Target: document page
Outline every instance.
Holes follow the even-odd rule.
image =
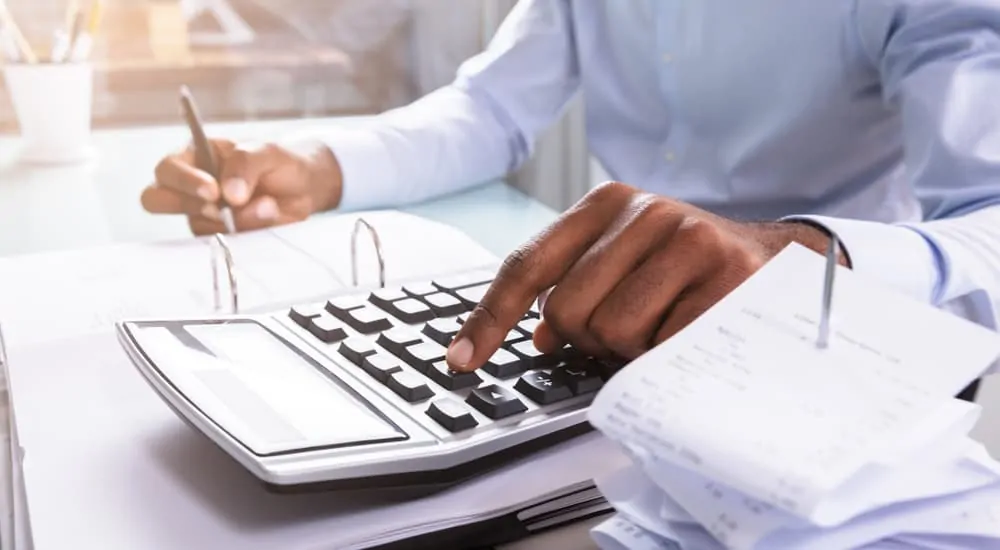
[[[916,426],[944,400],[988,368],[1000,353],[997,334],[890,292],[842,268],[836,272],[830,345],[823,350],[816,346],[825,263],[823,256],[793,244],[682,332],[636,360],[611,379],[597,397],[588,415],[601,432],[621,444],[637,464],[654,471],[659,462],[682,468],[800,518],[809,519],[824,496],[842,484]],[[963,361],[954,362],[953,349],[963,349]],[[725,519],[719,521],[719,533],[725,530]]]

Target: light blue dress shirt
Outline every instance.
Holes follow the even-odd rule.
[[[332,130],[327,140],[340,161],[345,177],[343,208],[385,207],[423,199],[505,175],[529,157],[534,141],[576,93],[584,94],[589,149],[615,179],[740,220],[768,220],[806,215],[837,232],[857,270],[924,301],[949,308],[994,328],[1000,285],[1000,206],[1000,138],[1000,2],[996,0],[692,0],[521,0],[511,12],[485,52],[463,64],[453,84],[351,130]]]

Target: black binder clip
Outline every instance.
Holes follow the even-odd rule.
[[[230,298],[230,313],[235,314],[239,312],[239,294],[234,260],[232,252],[225,237],[221,234],[215,234],[211,240],[212,252],[211,264],[213,280],[213,294],[215,311],[221,311],[222,305],[219,264],[221,259],[224,266],[228,282]]]
[[[376,229],[363,218],[358,218],[355,223],[352,235],[351,250],[352,284],[355,288],[359,285],[358,276],[357,243],[358,235],[362,228],[366,229],[372,239],[378,264],[379,284],[379,288],[384,288],[386,280],[385,273],[385,263],[379,235]]]
[[[839,240],[836,235],[832,235],[830,241],[825,260],[825,269],[821,310],[816,346],[821,349],[826,349],[829,345],[830,321],[831,315],[834,280],[837,266],[838,266],[839,247]]]

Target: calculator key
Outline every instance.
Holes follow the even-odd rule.
[[[416,373],[401,371],[391,374],[386,382],[387,387],[407,401],[412,403],[427,399],[433,396],[433,392],[425,382],[424,378]]]
[[[471,413],[460,402],[448,398],[444,398],[431,403],[425,413],[446,429],[452,432],[456,432],[470,429],[478,425],[478,423]]]
[[[500,378],[507,378],[521,373],[528,369],[527,363],[519,357],[503,348],[499,348],[482,367],[485,371],[494,376]]]
[[[424,296],[438,292],[438,288],[428,282],[419,282],[403,285],[403,291],[408,295],[414,297],[419,297]]]
[[[406,347],[401,351],[400,356],[405,362],[421,373],[426,373],[431,367],[433,363],[443,360],[446,352],[446,348],[434,342],[424,341],[424,342]]]
[[[576,395],[580,395],[597,392],[603,386],[603,380],[596,367],[589,365],[576,365],[573,364],[561,366],[553,371],[552,375],[555,380],[569,388],[572,393]]]
[[[521,377],[513,388],[539,404],[548,404],[567,399],[573,397],[573,393],[569,387],[550,372],[542,370],[530,372]]]
[[[448,294],[440,293],[435,293],[422,298],[428,303],[434,314],[438,317],[450,317],[466,311],[467,309],[460,300]]]
[[[386,309],[392,302],[408,298],[408,295],[404,293],[401,289],[391,288],[390,289],[382,288],[372,292],[369,296],[369,302],[381,308]]]
[[[482,378],[474,371],[464,372],[460,372],[452,371],[444,361],[440,361],[435,363],[424,373],[428,378],[448,390],[457,390],[477,386],[482,382]]]
[[[529,310],[525,313],[524,318],[540,318],[540,313],[538,308],[537,301],[530,306]]]
[[[471,313],[462,313],[457,316],[456,321],[460,324],[464,324],[465,322],[468,318],[470,314]]]
[[[414,324],[427,321],[433,318],[434,314],[428,305],[420,301],[413,298],[407,298],[402,300],[390,303],[385,309],[391,314],[407,324]]]
[[[438,279],[432,282],[434,286],[443,291],[456,291],[463,288],[479,285],[491,282],[494,276],[492,273],[477,271],[478,272],[465,273]]]
[[[342,322],[326,313],[312,319],[307,329],[311,333],[324,343],[335,343],[347,337],[345,329]]]
[[[537,368],[542,368],[555,365],[562,359],[563,352],[557,352],[553,354],[544,354],[535,347],[532,340],[528,339],[511,345],[510,349],[524,361],[525,365],[525,370]]]
[[[527,407],[512,391],[497,385],[487,385],[473,390],[466,399],[467,403],[486,416],[492,419],[499,419],[526,411]]]
[[[522,341],[528,338],[525,334],[517,330],[513,329],[508,332],[508,333],[504,341],[505,344],[510,344]]]
[[[536,318],[529,318],[523,320],[518,323],[518,329],[528,336],[532,336],[535,330],[540,323],[540,320]]]
[[[344,322],[362,334],[373,334],[382,331],[387,330],[393,326],[384,313],[373,307],[368,305],[362,307],[345,312],[341,318]]]
[[[365,357],[360,366],[371,376],[380,382],[385,383],[392,374],[402,371],[399,360],[393,357],[376,353]]]
[[[324,312],[323,305],[297,305],[290,308],[288,315],[290,319],[298,325],[307,329],[312,319],[321,315]]]
[[[452,318],[440,318],[429,321],[423,328],[422,333],[435,342],[444,346],[449,345],[460,328],[460,326],[456,320]]]
[[[377,339],[377,343],[388,351],[396,355],[402,353],[405,347],[423,341],[419,333],[412,328],[403,326],[394,327],[381,333]]]
[[[482,285],[460,289],[455,292],[456,296],[470,309],[476,305],[479,304],[489,288],[489,283]]]
[[[350,295],[348,296],[341,296],[328,300],[326,307],[327,311],[339,318],[346,312],[363,307],[366,303],[365,298],[359,295]]]
[[[338,348],[339,353],[356,365],[362,365],[364,358],[377,352],[372,341],[367,338],[361,337],[351,337],[341,342]]]

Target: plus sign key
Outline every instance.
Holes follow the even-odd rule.
[[[514,389],[541,405],[552,403],[573,397],[573,392],[565,383],[553,377],[552,372],[548,370],[531,371],[521,377],[515,385]]]

